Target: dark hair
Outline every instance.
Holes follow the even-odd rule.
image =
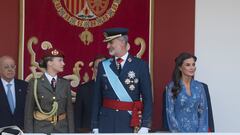
[[[193,58],[195,62],[197,59],[197,57],[189,53],[185,52],[184,52],[180,54],[179,55],[179,56],[175,58],[175,67],[172,74],[172,80],[174,84],[173,85],[172,91],[174,100],[180,92],[181,90],[180,80],[182,76],[182,74],[180,70],[179,71],[179,67],[181,67],[183,63],[184,60],[191,58]]]
[[[96,68],[98,67],[95,67],[95,64],[97,60],[102,59],[107,59],[107,57],[105,55],[99,54],[95,56],[93,60],[93,67]]]
[[[106,60],[107,57],[105,55],[99,54],[95,56],[93,60],[94,64],[96,60],[100,59],[104,59],[105,58]]]
[[[45,57],[41,59],[40,58],[39,65],[42,69],[43,68],[47,69],[47,63],[48,61],[52,61],[53,59],[53,57]]]
[[[128,35],[124,35],[118,38],[118,39],[124,42],[125,45],[127,45],[128,41],[129,40]]]

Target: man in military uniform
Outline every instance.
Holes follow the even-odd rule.
[[[25,120],[24,127],[26,133],[48,133],[46,134],[55,133],[65,133],[74,132],[73,108],[72,106],[70,86],[70,82],[56,75],[60,72],[62,72],[65,64],[63,60],[64,56],[62,52],[59,50],[51,48],[51,49],[46,50],[39,64],[41,68],[42,67],[46,69],[46,71],[39,79],[35,76],[30,82],[28,92],[26,97],[25,112]]]
[[[128,42],[128,29],[124,28],[111,28],[104,31],[105,37],[104,43],[106,41],[109,52],[113,57],[100,63],[98,68],[98,72],[96,81],[95,85],[92,115],[92,127],[94,133],[130,133],[134,132],[143,133],[147,133],[150,127],[152,111],[152,97],[151,82],[148,65],[144,61],[129,54],[128,49],[129,51],[130,46]]]

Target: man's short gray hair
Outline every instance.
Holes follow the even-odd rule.
[[[122,40],[127,46],[128,40],[128,36],[126,35],[124,35],[118,38],[121,42]]]

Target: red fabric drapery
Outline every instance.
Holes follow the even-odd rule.
[[[124,27],[129,28],[129,41],[131,45],[130,54],[136,55],[140,49],[140,47],[135,45],[134,42],[135,38],[140,37],[144,39],[146,43],[146,50],[142,58],[147,61],[149,60],[149,26],[150,2],[145,0],[130,0],[132,1],[122,0],[118,6],[113,17],[106,19],[105,13],[112,7],[116,10],[116,5],[112,4],[115,2],[119,2],[119,0],[103,0],[101,1],[103,5],[99,10],[98,5],[91,0],[40,0],[25,0],[25,21],[24,44],[24,78],[31,73],[29,69],[30,63],[30,55],[27,50],[27,43],[34,35],[38,40],[38,44],[31,46],[36,54],[36,62],[40,59],[42,53],[41,44],[43,41],[47,41],[51,42],[53,46],[61,50],[65,53],[65,60],[66,66],[63,75],[68,75],[73,73],[74,64],[78,61],[82,61],[84,65],[80,71],[81,81],[84,73],[88,73],[91,80],[92,71],[89,64],[97,54],[104,54],[108,56],[108,52],[104,43],[102,42],[104,38],[103,33],[103,28],[116,27]],[[78,21],[76,25],[70,24],[72,21],[67,22],[71,16],[81,20],[77,15],[80,15],[80,11],[87,15],[91,15],[90,11],[96,15],[101,16],[106,21],[99,26],[87,28],[93,35],[93,41],[88,45],[84,45],[80,38],[80,34],[86,30],[81,26],[84,21]],[[65,16],[60,16],[61,12],[57,11],[62,7],[66,11]],[[88,10],[84,10],[84,5],[88,3]],[[91,21],[90,25],[96,25],[96,21]],[[61,5],[60,5],[55,3],[60,1]]]

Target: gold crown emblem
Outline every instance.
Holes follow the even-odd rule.
[[[59,53],[56,49],[52,51],[51,50],[51,54],[55,56],[59,54]]]

